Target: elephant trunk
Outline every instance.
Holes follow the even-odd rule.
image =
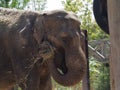
[[[72,47],[63,49],[62,48],[59,50],[58,51],[56,54],[54,59],[53,60],[49,60],[49,68],[53,78],[55,79],[55,81],[64,86],[70,86],[74,85],[79,82],[82,78],[84,76],[86,67],[85,56],[81,48],[82,47],[75,48],[77,47]],[[56,57],[57,54],[57,59]]]

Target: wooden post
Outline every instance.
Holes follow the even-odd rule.
[[[107,2],[108,10],[108,16],[109,24],[110,36],[111,46],[111,50],[110,65],[110,73],[111,77],[110,75],[111,79],[111,90],[120,90],[120,0],[107,0],[108,4]]]
[[[85,53],[86,57],[87,66],[86,70],[86,74],[83,79],[82,82],[82,90],[90,90],[90,86],[89,77],[89,66],[88,53],[88,45],[87,34],[87,30],[83,30],[83,32],[85,36],[84,40],[82,41],[83,45],[83,47],[82,47]]]

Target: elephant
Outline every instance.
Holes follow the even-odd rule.
[[[24,90],[52,90],[51,76],[54,80],[60,84],[64,86],[71,86],[76,84],[81,81],[86,71],[86,58],[84,52],[82,48],[82,42],[80,42],[84,39],[80,29],[80,22],[75,14],[73,13],[62,10],[47,11],[43,12],[31,11],[22,10],[10,9],[0,8],[0,90],[13,90],[14,85],[18,85],[19,86]]]
[[[97,23],[100,27],[105,33],[109,34],[109,28],[108,23],[108,19],[107,6],[107,0],[94,0],[93,3],[93,11],[95,19]]]

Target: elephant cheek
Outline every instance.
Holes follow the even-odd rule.
[[[85,56],[82,50],[83,49],[79,49],[73,50],[67,49],[69,50],[65,50],[65,58],[64,58],[67,72],[66,73],[62,73],[62,75],[59,70],[58,72],[58,67],[56,66],[54,61],[55,60],[56,61],[60,59],[58,58],[60,57],[54,58],[55,59],[53,60],[49,60],[49,65],[50,69],[49,67],[52,76],[55,80],[55,81],[64,86],[71,86],[77,84],[82,78],[84,76],[86,67]],[[65,70],[60,70],[63,71]],[[63,61],[62,59],[61,61]]]

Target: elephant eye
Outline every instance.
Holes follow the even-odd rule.
[[[65,44],[67,41],[67,39],[66,38],[62,38],[62,40]]]
[[[65,45],[69,45],[72,39],[71,37],[62,37],[62,40]]]

